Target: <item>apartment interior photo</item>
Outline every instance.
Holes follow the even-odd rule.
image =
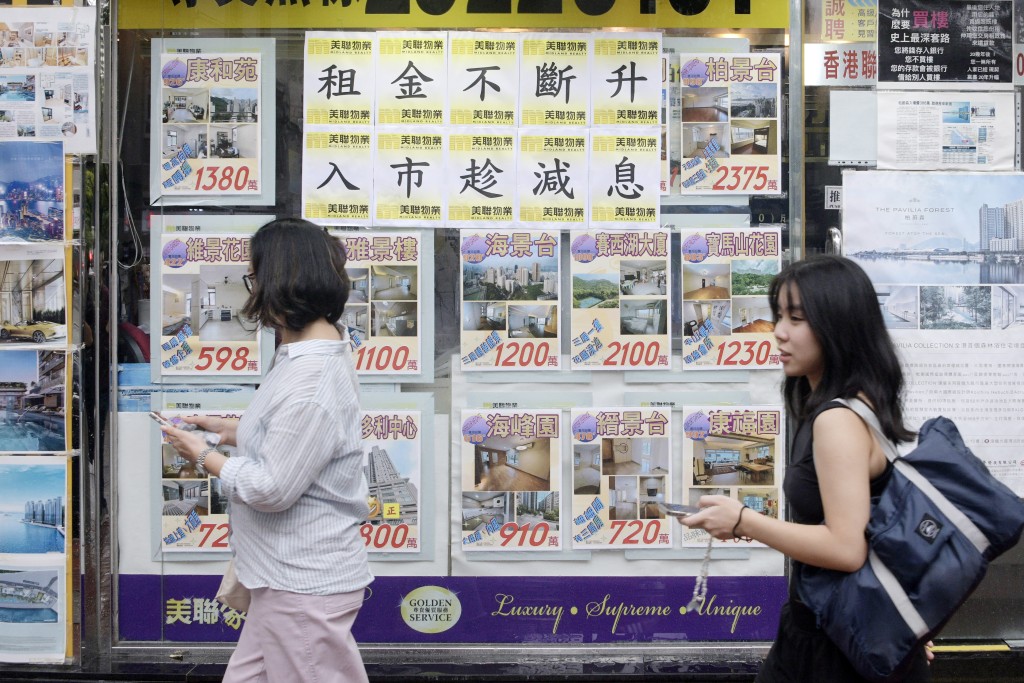
[[[368,303],[369,299],[369,268],[346,268],[346,272],[349,278],[350,284],[350,289],[347,304],[359,303]]]
[[[241,277],[247,272],[247,266],[201,266],[199,275],[168,275],[163,277],[162,290],[163,335],[168,336],[176,333],[185,322],[190,323],[194,331],[203,341],[247,341],[256,339],[256,325],[250,321],[240,319],[240,311],[249,296]]]
[[[716,141],[718,149],[711,156],[720,159],[729,157],[728,124],[724,123],[702,123],[688,124],[684,123],[682,127],[681,140],[683,157],[687,159],[704,155],[709,146],[713,148],[712,141]]]
[[[552,457],[549,438],[524,437],[514,435],[506,437],[493,437],[474,447],[472,472],[465,472],[472,476],[472,482],[465,489],[480,491],[552,491],[551,483]]]
[[[507,491],[495,492],[477,492],[463,491],[462,496],[462,532],[471,532],[485,526],[494,520],[500,525],[514,520],[514,496]]]
[[[992,292],[992,307],[993,311],[992,322],[997,329],[1005,329],[1011,327],[1018,327],[1024,325],[1024,287],[1016,286],[994,286]]]
[[[891,329],[917,329],[919,322],[919,310],[918,291],[916,286],[908,286],[877,284],[875,288],[886,326]],[[1002,287],[995,287],[993,291],[993,311],[998,317],[1002,312],[996,302],[1001,298],[999,290],[1003,290],[1008,294],[1009,290]],[[1002,297],[1004,303],[1017,298],[1010,294],[1009,299]],[[1012,305],[1004,311],[1009,312]],[[1004,328],[1009,325],[1000,325]]]
[[[602,456],[600,444],[574,444],[573,449],[573,493],[577,495],[594,494],[599,494],[602,474]]]
[[[367,336],[368,324],[369,307],[365,305],[346,305],[340,321],[344,325],[351,331],[353,331],[363,336]]]
[[[376,301],[371,304],[372,318],[372,335],[379,337],[392,337],[417,336],[418,332],[417,317],[417,304],[413,302],[382,302]]]
[[[646,261],[623,261],[620,265],[620,291],[622,295],[631,296],[641,296],[645,295],[658,296],[664,296],[667,292],[667,263],[663,260],[648,260]]]
[[[667,333],[667,302],[663,300],[629,300],[621,299],[620,304],[620,332],[624,335],[662,335]]]
[[[682,312],[684,338],[694,336],[708,321],[711,326],[710,335],[730,335],[732,317],[731,302],[727,300],[723,301],[692,301],[684,300]]]
[[[777,129],[774,121],[761,121],[733,120],[730,127],[731,139],[731,153],[735,155],[762,155],[775,154],[778,147]]]
[[[708,486],[734,486],[743,484],[774,485],[775,459],[775,440],[771,438],[737,435],[733,436],[710,436],[703,440],[693,440],[693,485]]]
[[[669,453],[668,440],[660,438],[625,437],[601,438],[601,468],[604,475],[648,474],[667,475],[669,471]]]
[[[508,333],[510,338],[552,338],[557,336],[558,322],[556,305],[510,305],[508,307]]]
[[[731,272],[729,264],[698,264],[692,265],[686,264],[683,269],[683,299],[726,299],[730,297],[731,279]]]
[[[682,110],[681,114],[683,122],[727,122],[729,117],[729,98],[728,87],[702,87],[700,88],[681,88]]]
[[[462,310],[462,329],[466,331],[491,330],[506,330],[507,321],[506,314],[506,304],[502,302],[464,302]]]
[[[753,297],[735,297],[732,301],[732,332],[737,333],[773,333],[774,327],[773,318],[768,300],[762,296]]]
[[[370,270],[372,275],[371,284],[371,295],[374,301],[383,300],[412,301],[418,298],[416,266],[372,266]]]

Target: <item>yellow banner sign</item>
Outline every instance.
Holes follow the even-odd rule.
[[[458,0],[285,0],[121,0],[117,25],[122,29],[172,29],[309,28],[506,28],[631,27],[647,29],[691,28],[787,28],[789,23],[787,0]]]

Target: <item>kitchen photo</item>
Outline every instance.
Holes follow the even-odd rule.
[[[372,336],[379,337],[390,337],[417,336],[418,332],[417,319],[417,304],[406,302],[373,302],[371,306],[371,312]]]
[[[200,266],[200,275],[164,275],[162,288],[163,336],[174,336],[187,324],[191,325],[193,332],[203,341],[252,341],[256,339],[257,327],[255,323],[241,317],[240,310],[249,296],[241,277],[248,272],[248,265],[230,265],[226,266]]]

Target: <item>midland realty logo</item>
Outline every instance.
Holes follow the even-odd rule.
[[[401,604],[401,616],[406,625],[419,632],[429,634],[439,634],[453,627],[460,619],[462,610],[461,603],[455,594],[443,587],[430,585],[418,587],[403,597]]]

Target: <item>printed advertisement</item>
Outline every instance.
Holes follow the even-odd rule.
[[[63,242],[66,234],[66,209],[64,142],[0,141],[0,182],[5,190],[0,195],[0,244],[6,245],[22,243]]]
[[[554,41],[550,33],[524,34],[522,38],[520,65],[520,125],[525,126],[567,126],[588,127],[590,123],[590,39],[587,33],[560,33]]]
[[[861,2],[861,0],[821,0],[822,18],[820,37],[823,42],[843,41],[858,42],[875,42],[878,20],[877,2]]]
[[[376,35],[372,33],[306,31],[305,36],[303,102],[303,126],[373,125],[374,121],[374,99],[376,85],[374,44]]]
[[[945,83],[956,84],[958,88],[990,88],[994,86],[1010,87],[1012,83],[1012,2],[1008,0],[882,0],[878,5],[880,29],[878,33],[879,88],[932,88]]]
[[[66,391],[68,372],[65,350],[0,349],[0,452],[25,453],[63,451],[68,450],[70,421],[67,409]]]
[[[462,289],[461,363],[463,370],[522,370],[560,367],[559,298],[560,279],[559,233],[543,231],[504,231],[482,232],[466,230],[460,232]]]
[[[602,128],[592,130],[590,138],[590,227],[651,227],[659,225],[661,198],[661,135],[657,127],[644,129]]]
[[[584,227],[588,216],[589,196],[589,131],[570,128],[558,129],[537,127],[519,129],[519,160],[517,172],[519,195],[519,221],[524,224],[547,225],[560,228]]]
[[[682,54],[680,58],[680,84],[682,96],[682,160],[680,191],[683,195],[706,194],[778,194],[782,192],[780,116],[781,100],[780,85],[783,72],[782,55],[775,53],[711,54]]]
[[[732,369],[764,369],[781,367],[774,332],[774,323],[767,296],[772,279],[781,270],[781,237],[779,228],[723,229],[681,230],[682,277],[683,370]]]
[[[702,495],[723,495],[739,500],[753,512],[775,518],[780,516],[786,441],[784,436],[785,414],[781,406],[684,406],[682,413],[684,417],[683,464],[685,468],[683,504],[697,505]],[[682,546],[705,547],[709,540],[705,530],[682,528]],[[714,541],[718,546],[739,544],[761,546],[759,542],[740,539]]]
[[[0,259],[0,348],[26,347],[39,348],[65,348],[68,344],[68,318],[70,289],[65,278],[65,251],[62,245],[18,246],[4,246]]]
[[[463,551],[556,551],[561,549],[560,517],[561,463],[560,426],[561,410],[463,410],[461,418],[461,542]]]
[[[448,93],[449,123],[453,125],[515,126],[517,122],[517,109],[520,77],[519,70],[518,40],[511,34],[486,34],[482,32],[453,32],[448,34],[449,48],[449,88]]]
[[[38,555],[7,555],[0,555],[0,662],[64,664],[66,656],[70,658],[68,616],[72,593],[68,588],[66,555],[56,558],[44,558]]]
[[[412,32],[390,31],[378,34],[378,56],[376,78],[376,124],[442,125],[447,120],[445,113],[448,89],[447,46],[448,33],[444,32]]]
[[[264,372],[263,345],[269,333],[240,313],[250,293],[245,278],[250,272],[250,237],[258,227],[273,218],[266,216],[232,216],[229,221],[218,221],[215,217],[183,216],[155,216],[151,230],[158,238],[159,260],[154,259],[154,291],[159,291],[159,297],[152,302],[153,335],[158,344],[153,353],[158,378],[215,377],[222,381],[240,377],[250,381]],[[232,232],[219,232],[229,227]]]
[[[942,170],[1013,171],[1016,134],[1016,108],[1014,92],[968,92],[886,91],[877,92],[878,112],[878,169],[917,170]]]
[[[421,480],[421,412],[405,410],[361,411],[361,435],[365,451],[364,469],[369,487],[369,518],[359,527],[369,553],[419,553],[422,548],[419,523]]]
[[[158,55],[159,97],[154,100],[153,133],[158,145],[159,161],[152,165],[157,192],[153,197],[184,197],[191,203],[198,198],[259,197],[265,190],[262,169],[264,124],[261,120],[265,61],[273,62],[273,53],[256,49],[236,52],[204,49],[197,43],[195,47],[170,48]]]
[[[163,553],[168,554],[207,551],[229,551],[229,520],[230,502],[228,493],[223,487],[220,479],[199,468],[181,456],[161,435],[159,441],[161,505],[160,546]],[[204,415],[229,418],[241,418],[241,411],[179,410],[164,409],[159,413],[179,428],[184,424],[182,417]],[[203,432],[206,442],[228,457],[236,453],[237,446],[219,444],[217,435]],[[161,434],[155,421],[152,426],[154,433]]]
[[[672,547],[676,523],[665,515],[663,506],[672,500],[672,415],[670,409],[589,408],[571,410],[573,474],[572,539],[574,549],[611,550]]]
[[[633,126],[654,127],[660,123],[661,82],[661,32],[635,33],[602,32],[593,34],[591,96],[594,126]]]
[[[95,67],[96,47],[94,43],[96,7],[18,8],[5,8],[0,11],[0,111],[0,140],[27,138],[43,141],[63,141],[68,154],[96,154],[96,138]]]
[[[516,173],[518,153],[518,135],[516,130],[493,128],[477,128],[469,132],[450,131],[448,136],[447,206],[449,227],[498,227],[511,226],[516,215],[517,203]]]
[[[597,370],[640,369],[671,369],[671,341],[670,337],[671,303],[670,232],[662,228],[638,231],[590,231],[572,235],[570,268],[572,292],[571,333],[571,368]]]
[[[955,421],[967,444],[995,475],[1019,494],[1024,493],[1024,463],[1018,455],[1024,442],[1024,427],[1020,419],[1024,373],[1020,361],[1024,340],[1024,251],[1019,236],[1024,214],[1024,174],[903,172],[897,185],[889,172],[846,173],[843,177],[844,205],[844,253],[862,266],[874,283],[887,327],[901,353],[908,386],[903,412],[910,428],[918,429],[924,421],[940,414]]]
[[[347,253],[346,271],[350,280],[350,292],[341,320],[348,330],[352,343],[357,372],[362,375],[419,374],[421,362],[421,326],[420,303],[421,263],[421,232],[338,232],[332,233],[342,241]]]
[[[420,127],[412,131],[398,126],[378,126],[376,133],[376,147],[374,151],[374,198],[373,225],[415,227],[442,226],[445,214],[446,153],[445,142],[448,133],[443,126]]]
[[[64,457],[17,455],[13,456],[0,456],[0,554],[39,555],[64,555],[67,551],[67,515],[69,483],[68,460]],[[0,622],[4,622],[5,600],[0,597]],[[0,596],[6,595],[0,588]]]
[[[317,224],[369,226],[371,222],[371,209],[373,197],[375,133],[372,128],[349,126],[330,128],[323,126],[307,126],[304,132],[304,146],[302,158],[302,217]]]

